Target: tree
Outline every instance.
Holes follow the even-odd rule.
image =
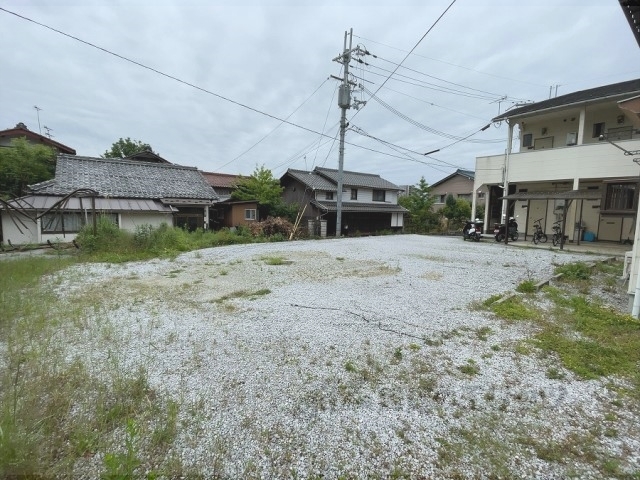
[[[137,140],[133,140],[128,137],[125,139],[121,138],[112,144],[111,149],[104,152],[102,156],[104,158],[125,158],[140,152],[149,151],[155,153],[150,145]]]
[[[11,140],[11,146],[7,148],[0,148],[0,197],[7,199],[26,195],[26,186],[54,178],[55,173],[55,151],[49,147],[39,144],[31,144],[24,138],[16,138]]]
[[[411,188],[409,195],[402,196],[398,199],[398,203],[409,210],[409,218],[407,230],[417,233],[422,233],[427,232],[437,227],[438,223],[438,217],[432,210],[432,206],[436,199],[431,196],[431,188],[422,176],[419,183]]]
[[[461,198],[455,199],[450,193],[446,199],[446,205],[441,211],[443,216],[449,220],[449,229],[454,230],[460,228],[464,222],[470,219],[471,213],[471,203],[467,200]]]
[[[281,195],[284,189],[280,184],[278,180],[274,178],[271,171],[263,166],[256,168],[250,176],[240,178],[231,194],[232,200],[256,200],[259,204],[260,216],[263,217],[271,216],[276,217],[280,216],[290,219],[295,218],[296,207],[285,204],[282,199]]]

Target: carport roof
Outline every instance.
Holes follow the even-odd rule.
[[[598,199],[602,198],[602,192],[593,190],[567,190],[569,191],[543,192],[519,192],[501,197],[499,199],[516,200],[537,200],[560,199],[574,200],[575,199]]]

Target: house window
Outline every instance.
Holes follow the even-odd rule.
[[[472,194],[458,194],[457,197],[458,199],[462,199],[466,200],[470,202],[472,201]]]
[[[256,220],[256,209],[245,209],[245,220]]]
[[[351,195],[350,199],[353,200],[357,200],[358,194],[358,190],[354,188],[352,188],[351,191]]]
[[[372,200],[374,201],[383,202],[385,201],[385,194],[386,194],[385,190],[373,190],[373,196]]]
[[[87,222],[92,222],[92,214],[86,215],[81,212],[65,212],[61,214],[59,213],[44,215],[41,220],[41,229],[42,233],[78,233]],[[100,218],[106,218],[117,226],[118,222],[117,214],[100,214]]]
[[[634,204],[636,189],[636,183],[612,183],[606,185],[605,201],[603,211],[634,211]]]
[[[593,132],[592,136],[593,138],[597,138],[605,134],[605,125],[604,121],[599,123],[594,123],[593,126]]]
[[[440,194],[440,198],[439,203],[445,203],[446,201],[446,194],[442,194],[441,196]]]
[[[334,192],[325,192],[325,200],[333,200],[334,198]]]
[[[523,147],[529,147],[533,146],[533,135],[532,133],[528,133],[523,135]]]
[[[566,145],[568,146],[572,146],[577,144],[577,132],[569,132],[571,133],[567,133],[566,140]]]

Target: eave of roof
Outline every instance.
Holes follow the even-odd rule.
[[[499,199],[518,200],[522,201],[527,200],[539,200],[562,199],[570,200],[579,199],[598,199],[602,198],[602,192],[598,191],[584,190],[567,190],[569,191],[545,192],[519,192],[502,197]]]
[[[342,202],[342,213],[357,212],[382,213],[408,213],[407,209],[399,205],[395,204],[352,202]],[[311,204],[322,210],[329,212],[337,212],[337,203],[334,201],[325,201],[311,200]]]
[[[76,150],[63,144],[53,140],[47,137],[23,128],[14,128],[0,131],[0,137],[14,138],[25,137],[38,140],[41,143],[56,148],[59,152],[72,155],[76,155]]]
[[[507,119],[535,113],[537,114],[558,109],[587,104],[600,101],[617,99],[629,95],[635,95],[640,94],[640,79],[635,79],[610,85],[602,86],[575,92],[523,106],[504,113],[492,119],[492,122],[498,122]]]

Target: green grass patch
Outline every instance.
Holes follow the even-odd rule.
[[[562,281],[578,281],[589,280],[593,269],[583,262],[576,262],[555,267],[554,272],[556,274],[562,274]]]
[[[516,287],[516,291],[522,293],[535,293],[537,290],[535,283],[533,280],[527,280],[522,282]]]
[[[95,234],[92,225],[85,226],[78,235],[76,239],[81,248],[81,256],[88,261],[119,263],[123,262],[143,260],[160,257],[165,258],[173,258],[183,252],[219,246],[266,241],[264,237],[254,237],[246,229],[213,231],[198,229],[192,232],[163,224],[157,227],[153,227],[149,225],[139,225],[133,233],[120,229],[106,218],[99,218]]]
[[[535,320],[539,317],[539,313],[531,307],[524,304],[522,300],[518,297],[512,297],[503,302],[497,303],[493,303],[490,305],[491,309],[497,316],[506,320],[515,321]]]
[[[262,260],[266,263],[264,264],[275,266],[284,265],[292,263],[291,261],[285,259],[285,258],[278,256],[269,256],[265,257],[262,257]]]

